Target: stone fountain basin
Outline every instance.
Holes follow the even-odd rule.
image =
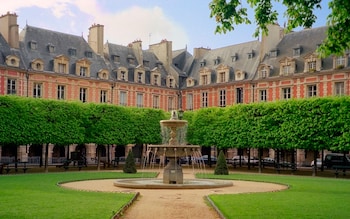
[[[200,151],[200,146],[196,145],[149,145],[148,148],[151,149],[152,153],[154,153],[159,156],[174,157],[182,157],[186,156],[191,155],[196,151]]]
[[[161,120],[160,122],[163,126],[168,127],[182,127],[186,125],[187,123],[187,121],[185,120]]]
[[[114,182],[114,186],[126,188],[141,189],[200,189],[217,188],[233,186],[233,185],[232,181],[224,180],[220,180],[198,179],[191,179],[185,180],[184,179],[183,184],[164,184],[162,180],[160,179],[152,179],[146,178],[148,179],[121,179],[117,180]]]

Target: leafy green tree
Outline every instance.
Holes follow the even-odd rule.
[[[247,4],[254,9],[255,14],[254,18],[257,26],[254,36],[257,37],[260,33],[267,34],[267,25],[277,23],[278,13],[274,7],[274,3],[280,2],[279,0],[247,0],[246,4],[240,0],[212,0],[209,5],[211,11],[210,16],[216,18],[217,26],[215,32],[218,33],[225,33],[234,30],[234,25],[245,24],[249,24],[252,22],[248,14]],[[323,43],[319,48],[319,51],[322,56],[328,56],[332,54],[343,54],[350,46],[350,29],[349,31],[350,19],[348,13],[350,10],[350,2],[347,0],[329,0],[328,5],[331,11],[327,18],[327,24],[329,28],[327,32],[327,36]],[[281,3],[286,7],[285,15],[288,20],[286,30],[290,31],[297,27],[302,27],[311,28],[317,18],[314,13],[314,10],[321,8],[321,0],[285,0]]]
[[[135,173],[137,172],[136,167],[135,161],[132,150],[130,150],[127,156],[124,167],[123,168],[123,172],[126,173]]]
[[[214,173],[216,175],[227,175],[229,174],[228,167],[227,165],[225,156],[223,151],[221,150],[218,157],[217,162]]]

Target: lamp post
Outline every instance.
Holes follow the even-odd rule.
[[[178,111],[178,116],[179,120],[182,120],[183,118],[184,112],[185,111],[180,108]]]

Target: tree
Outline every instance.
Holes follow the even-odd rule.
[[[216,166],[214,173],[216,175],[227,175],[229,174],[225,156],[222,150],[221,150],[219,154]]]
[[[135,173],[137,172],[136,167],[136,166],[132,150],[130,150],[126,159],[125,164],[123,168],[123,172],[126,173]]]
[[[324,57],[333,54],[343,54],[350,46],[350,29],[348,28],[350,24],[350,17],[347,12],[350,11],[350,1],[346,0],[330,0],[328,6],[331,11],[327,18],[327,24],[329,27],[327,32],[327,36],[322,45],[319,47],[318,52]],[[248,10],[241,0],[212,0],[209,6],[211,11],[210,16],[216,18],[217,26],[215,32],[218,33],[225,33],[228,31],[233,31],[235,25],[244,24],[251,24],[251,20],[248,15]],[[281,3],[287,8],[284,14],[288,20],[286,27],[286,31],[292,31],[294,28],[299,27],[311,28],[317,18],[314,13],[314,9],[321,9],[321,0],[285,0]],[[278,13],[273,6],[273,2],[278,4],[279,0],[247,0],[247,2],[254,10],[255,14],[254,18],[257,26],[254,36],[257,37],[260,33],[267,34],[267,28],[269,24],[277,23]]]

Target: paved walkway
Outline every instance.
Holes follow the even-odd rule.
[[[116,187],[113,184],[114,180],[93,180],[91,181],[82,181],[63,184],[63,186],[76,189],[85,190],[119,192],[138,192],[141,194],[134,203],[125,213],[122,218],[125,219],[202,219],[216,219],[220,218],[216,211],[209,205],[205,197],[210,194],[231,194],[257,192],[266,192],[286,189],[286,186],[269,183],[262,183],[243,181],[233,181],[233,186],[229,187],[210,189],[185,189],[181,190],[159,189],[131,189]],[[184,179],[189,179],[194,178],[193,170],[189,169],[183,169],[184,175]],[[162,178],[162,173],[157,177]]]

